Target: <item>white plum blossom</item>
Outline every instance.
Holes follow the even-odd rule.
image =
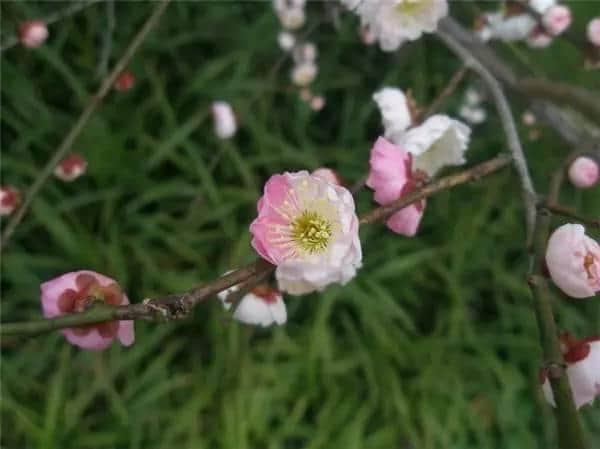
[[[586,30],[586,34],[588,39],[592,44],[596,46],[600,46],[600,17],[596,17],[590,21],[587,25]]]
[[[384,136],[390,140],[395,141],[401,137],[412,122],[411,115],[406,96],[401,89],[389,87],[385,87],[373,94],[373,99],[376,103],[381,113],[385,132]]]
[[[281,24],[286,29],[291,30],[295,30],[303,26],[306,20],[305,11],[305,0],[274,0],[273,2],[274,8]]]
[[[296,65],[292,68],[291,77],[294,84],[300,87],[304,87],[312,83],[316,77],[318,72],[318,68],[317,65],[310,61],[309,61]]]
[[[287,321],[287,310],[281,294],[278,290],[265,286],[258,286],[248,293],[241,299],[234,312],[233,318],[243,323],[265,327],[275,324],[282,325]],[[217,295],[222,302],[225,309],[229,310],[232,304],[227,301],[228,294],[238,291],[238,286],[233,286]]]
[[[277,39],[278,43],[281,49],[285,51],[289,51],[293,49],[296,42],[296,38],[295,37],[292,33],[286,31],[282,31],[278,34]]]
[[[461,165],[465,163],[464,154],[468,146],[471,131],[469,127],[461,122],[444,115],[434,115],[417,127],[410,129],[399,139],[395,143],[414,156],[413,165],[413,170],[421,170],[431,177],[441,168],[448,165]]]
[[[214,124],[214,131],[219,139],[228,139],[235,135],[237,128],[237,123],[235,115],[231,106],[229,103],[222,101],[215,101],[212,105],[212,112]]]
[[[434,32],[440,19],[447,15],[448,11],[447,0],[368,0],[364,1],[354,0],[342,0],[343,4],[361,17],[361,25],[367,27],[376,37],[380,44],[381,49],[385,51],[394,51],[404,42],[418,39],[424,33]]]

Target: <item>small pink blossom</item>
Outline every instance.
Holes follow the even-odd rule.
[[[325,167],[323,167],[315,170],[311,173],[313,177],[314,176],[336,185],[341,185],[343,184],[340,179],[339,175],[333,170]]]
[[[317,75],[318,71],[318,66],[312,61],[308,61],[300,63],[294,66],[291,72],[291,78],[293,83],[298,86],[303,87],[307,86],[312,83],[315,79]]]
[[[566,371],[576,408],[578,409],[583,406],[593,402],[596,397],[600,396],[600,337],[593,337],[582,339],[575,339],[569,334],[563,334],[561,337],[561,345],[564,359],[567,364],[567,369]],[[540,372],[540,380],[545,398],[552,406],[556,406],[553,394],[548,377],[543,369]]]
[[[70,182],[76,179],[85,173],[87,168],[87,162],[80,153],[73,153],[64,159],[55,167],[54,174],[56,177],[66,182]]]
[[[600,176],[600,168],[598,163],[594,159],[587,157],[577,157],[568,170],[568,175],[571,182],[574,186],[581,188],[588,188],[592,187],[598,183]]]
[[[135,76],[131,72],[126,70],[119,74],[113,86],[116,91],[123,92],[127,91],[133,88],[135,84]]]
[[[46,23],[41,20],[31,20],[20,24],[18,32],[19,40],[24,47],[31,48],[36,48],[40,46],[45,42],[49,35]]]
[[[595,46],[600,46],[600,17],[596,17],[588,23],[586,32],[588,40]]]
[[[371,150],[370,163],[370,169],[366,185],[375,190],[374,199],[378,204],[387,205],[413,190],[418,182],[419,175],[412,172],[412,155],[380,136]],[[415,236],[426,205],[425,200],[421,200],[394,213],[386,222],[389,229],[396,233],[407,236]]]
[[[542,22],[547,32],[553,36],[557,36],[563,33],[571,24],[572,18],[570,9],[564,5],[556,5],[549,8],[543,15]]]
[[[128,305],[130,300],[113,279],[92,271],[83,270],[68,273],[41,284],[41,301],[44,317],[51,318],[83,311],[95,301],[103,302],[111,306]],[[84,349],[99,350],[106,349],[117,337],[123,346],[130,346],[134,341],[134,326],[133,321],[114,321],[88,325],[65,329],[61,331],[70,343]]]
[[[256,325],[267,327],[273,324],[283,325],[287,320],[287,310],[281,292],[266,285],[259,285],[250,292],[243,296],[236,308],[233,315],[234,319],[247,324]],[[238,290],[238,286],[234,286],[217,294],[226,310],[230,310],[231,304],[227,300],[228,295]]]
[[[11,214],[19,205],[21,201],[21,196],[19,190],[11,186],[4,186],[0,188],[0,216],[6,216]]]
[[[358,219],[355,212],[354,201],[349,191],[343,187],[324,180],[305,171],[273,175],[265,184],[264,194],[257,203],[258,216],[249,227],[253,236],[252,246],[265,259],[276,266],[276,276],[280,290],[297,295],[304,294],[317,290],[321,290],[331,283],[345,284],[353,278],[361,264],[362,256],[360,241],[358,237]]]
[[[326,104],[326,101],[324,97],[320,95],[319,95],[312,97],[310,101],[310,108],[314,111],[321,111]]]
[[[228,139],[234,136],[237,131],[237,122],[235,114],[230,104],[223,101],[215,101],[212,105],[212,112],[214,127],[214,132],[219,139]]]
[[[593,296],[600,290],[600,246],[597,242],[585,235],[585,228],[579,224],[565,224],[556,229],[549,239],[545,258],[547,266],[553,281],[565,294],[574,298],[585,298]]]

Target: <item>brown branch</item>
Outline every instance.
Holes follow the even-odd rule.
[[[185,292],[152,299],[146,299],[141,303],[118,307],[94,306],[84,312],[47,319],[15,323],[3,323],[0,327],[0,336],[18,335],[33,335],[63,328],[115,320],[133,320],[170,321],[186,317],[197,304],[236,284],[244,283],[249,286],[273,271],[276,267],[259,258],[250,264],[224,275],[213,281]],[[395,212],[417,201],[461,184],[487,176],[510,164],[512,158],[508,155],[501,155],[495,158],[460,172],[439,179],[401,198],[387,206],[379,207],[360,217],[360,224],[367,224],[384,219]]]
[[[579,214],[571,209],[559,204],[548,203],[545,206],[546,209],[553,214],[562,216],[573,220],[587,225],[594,228],[600,229],[600,219],[585,217]]]
[[[99,89],[92,97],[76,122],[58,147],[50,160],[38,175],[35,181],[28,190],[22,204],[7,224],[0,238],[0,251],[6,245],[16,228],[23,218],[34,198],[50,176],[56,166],[70,150],[73,143],[110,90],[118,76],[125,68],[150,31],[155,25],[171,0],[161,0],[156,6],[152,14],[134,37],[122,56],[109,74],[103,81]]]
[[[456,89],[465,76],[468,71],[468,67],[466,65],[462,65],[454,74],[448,83],[445,87],[434,100],[430,105],[425,112],[421,114],[414,122],[418,122],[426,119],[433,115],[441,106],[444,102]]]

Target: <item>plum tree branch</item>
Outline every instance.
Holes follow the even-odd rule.
[[[112,70],[102,82],[97,92],[92,96],[76,122],[56,150],[52,157],[38,175],[33,183],[26,193],[22,204],[14,213],[4,229],[0,238],[0,251],[4,248],[7,243],[24,216],[36,195],[51,175],[56,166],[70,150],[72,145],[112,87],[119,74],[123,71],[138,49],[150,31],[156,24],[171,0],[161,0],[155,7],[153,12],[135,36]]]
[[[117,307],[93,306],[83,312],[54,318],[14,323],[4,323],[0,325],[0,336],[18,335],[33,335],[63,328],[115,320],[143,320],[163,322],[184,318],[201,302],[234,285],[242,283],[249,285],[273,271],[275,267],[261,258],[249,264],[224,275],[213,281],[181,293],[145,300],[141,303]],[[386,218],[395,212],[417,201],[462,184],[490,175],[511,163],[511,155],[503,154],[466,170],[441,178],[401,198],[386,206],[376,208],[360,217],[361,225],[375,222]]]

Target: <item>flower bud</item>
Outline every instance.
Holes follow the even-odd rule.
[[[569,179],[574,186],[581,188],[590,188],[597,184],[600,176],[600,169],[599,165],[595,160],[588,157],[579,157],[570,165],[568,172]]]
[[[600,17],[596,17],[588,23],[586,32],[588,40],[595,46],[600,46]]]
[[[319,96],[314,96],[310,101],[310,106],[313,111],[320,111],[325,106],[326,102],[325,98],[323,96],[317,95]]]
[[[4,186],[0,188],[0,216],[6,216],[11,214],[19,205],[21,201],[20,191],[11,186]]]
[[[20,24],[18,32],[19,40],[24,47],[31,48],[36,48],[40,46],[45,42],[49,35],[46,23],[41,20],[31,20]]]
[[[115,280],[93,271],[83,270],[68,273],[41,284],[41,301],[44,317],[51,318],[84,311],[96,301],[113,307],[129,304],[129,300]],[[123,346],[130,346],[134,341],[134,326],[133,321],[112,321],[102,323],[87,325],[64,329],[61,331],[70,343],[84,349],[97,350],[105,349],[117,338]]]
[[[64,159],[55,167],[54,174],[56,177],[66,182],[70,182],[76,179],[85,173],[87,168],[87,162],[80,153],[73,153]]]
[[[566,6],[562,5],[556,5],[549,8],[543,15],[542,22],[547,32],[553,36],[557,36],[564,32],[570,25],[572,20],[570,9]]]
[[[113,86],[116,91],[122,92],[127,91],[133,88],[135,84],[135,76],[131,72],[127,71],[123,71],[117,78]]]
[[[553,281],[564,293],[573,298],[585,298],[593,296],[600,290],[600,245],[593,239],[585,235],[585,228],[579,224],[565,224],[556,229],[549,239],[545,257],[548,270]]]
[[[286,31],[283,31],[278,34],[277,39],[279,45],[281,49],[285,51],[289,51],[293,49],[295,45],[296,41],[296,40],[295,36],[291,33]]]
[[[212,105],[212,112],[214,124],[214,131],[218,138],[223,139],[227,139],[233,137],[237,131],[237,123],[235,115],[231,106],[229,103],[222,101],[215,101]]]
[[[312,62],[305,62],[298,65],[294,66],[291,73],[291,77],[294,84],[298,86],[303,87],[308,85],[313,82],[317,75],[318,69],[316,65]]]

